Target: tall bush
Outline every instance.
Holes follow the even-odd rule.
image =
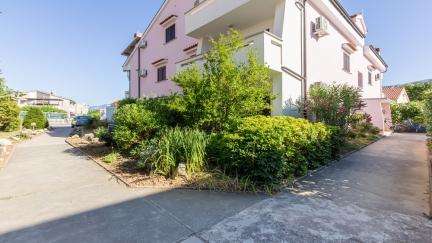
[[[410,119],[417,123],[423,123],[424,121],[424,114],[423,109],[424,107],[423,102],[416,101],[412,101],[412,102],[400,104],[396,103],[391,103],[392,119],[393,123],[396,124],[402,123]]]
[[[432,91],[432,80],[428,82],[426,82],[414,83],[406,85],[405,87],[407,91],[409,97],[411,101],[422,101],[426,99],[429,91]]]
[[[428,127],[428,133],[429,137],[432,137],[432,90],[425,93],[424,109],[425,121]]]
[[[13,93],[6,85],[4,79],[0,77],[0,131],[12,131],[18,129],[20,124],[19,115],[19,108],[17,105],[16,100]]]
[[[134,104],[128,104],[123,106],[116,111],[115,115],[115,119],[116,127],[114,131],[113,137],[114,141],[119,147],[123,152],[128,152],[138,145],[144,140],[153,138],[160,128],[161,126],[158,121],[157,116],[154,112],[148,110],[145,106],[141,104],[136,103]]]
[[[243,117],[260,114],[265,110],[271,109],[268,101],[271,96],[271,79],[269,70],[265,65],[259,64],[255,55],[253,52],[249,53],[247,61],[243,63],[236,62],[234,56],[237,51],[244,47],[243,37],[237,31],[231,30],[227,35],[220,35],[217,40],[211,40],[212,48],[204,57],[204,67],[201,71],[197,66],[193,66],[177,74],[173,79],[182,89],[183,93],[182,99],[186,120],[190,126],[198,127],[207,131],[220,131],[225,129],[232,123]]]
[[[327,84],[319,83],[310,87],[306,101],[299,101],[300,109],[306,109],[313,117],[318,122],[322,122],[330,125],[339,127],[346,131],[347,130],[352,116],[364,106],[359,89],[347,84]]]
[[[48,120],[45,116],[41,109],[37,107],[31,107],[27,109],[27,113],[23,121],[23,126],[30,129],[34,128],[38,129],[42,129],[48,127]]]
[[[308,169],[316,168],[336,156],[341,145],[339,129],[319,123],[313,124],[306,120],[287,117],[270,117],[258,116],[245,118],[234,128],[229,131],[222,134],[214,135],[208,148],[209,156],[212,162],[223,168],[228,174],[259,183],[263,185],[277,185],[283,180],[293,179],[294,177],[304,175]]]

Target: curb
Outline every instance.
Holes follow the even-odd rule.
[[[365,145],[364,145],[357,149],[346,153],[340,156],[340,158],[329,162],[328,164],[322,166],[317,169],[309,171],[308,171],[306,175],[300,177],[295,179],[291,184],[290,182],[291,185],[285,188],[290,188],[290,189],[294,188],[295,184],[300,181],[319,172],[324,170],[325,169],[330,168],[339,163],[343,161],[342,160],[355,153],[360,151],[369,146],[385,138],[386,138],[386,136],[382,136],[377,139]]]

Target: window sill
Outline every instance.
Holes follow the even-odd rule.
[[[164,45],[166,45],[176,40],[177,38],[176,36],[175,38],[170,40],[170,41],[164,43]]]

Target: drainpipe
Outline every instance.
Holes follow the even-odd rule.
[[[301,74],[303,78],[302,85],[302,97],[305,102],[307,99],[307,41],[306,43],[307,33],[306,12],[306,4],[307,0],[297,0],[296,5],[301,9],[302,15],[302,26],[301,31],[302,47],[302,55],[301,53],[302,59],[302,63]],[[307,110],[305,109],[303,114],[304,118],[308,118]]]
[[[141,77],[140,73],[141,69],[141,49],[138,45],[138,71],[137,69],[138,73],[138,98],[141,98]]]

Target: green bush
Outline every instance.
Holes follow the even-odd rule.
[[[428,129],[428,133],[429,137],[432,137],[432,90],[430,91],[425,93],[424,109],[425,122],[427,125]]]
[[[128,152],[138,145],[143,141],[153,138],[156,134],[161,128],[161,126],[157,118],[157,114],[153,112],[148,110],[144,105],[135,103],[136,104],[128,104],[123,106],[116,111],[115,115],[115,119],[116,127],[114,131],[113,137],[114,141],[119,147],[123,152]]]
[[[94,132],[96,137],[110,145],[113,143],[113,135],[112,131],[108,128],[104,126],[99,126]]]
[[[335,157],[341,146],[341,142],[339,129],[321,124],[313,124],[303,119],[298,119],[287,117],[268,117],[258,116],[243,119],[236,127],[225,133],[213,135],[210,143],[208,147],[208,153],[212,162],[224,169],[229,175],[238,177],[256,182],[262,185],[277,185],[284,180],[289,180],[305,174],[307,170],[316,168]]]
[[[411,119],[416,123],[424,123],[424,114],[423,109],[424,105],[423,102],[415,101],[401,104],[395,103],[391,103],[392,119],[393,123],[395,124],[399,124]]]
[[[365,105],[362,101],[361,93],[359,89],[345,84],[341,85],[337,84],[328,85],[328,84],[319,83],[312,86],[309,91],[307,101],[299,101],[299,106],[300,110],[304,109],[313,115],[313,118],[318,122],[322,122],[326,124],[339,127],[346,131],[347,131],[351,121],[351,117]]]
[[[110,164],[118,162],[120,160],[121,156],[118,152],[113,152],[107,155],[102,158],[102,161],[108,164]]]
[[[197,130],[175,128],[173,129],[168,129],[162,132],[160,137],[156,140],[148,141],[143,143],[140,148],[140,157],[141,157],[139,165],[142,168],[146,168],[151,167],[153,173],[160,174],[169,177],[175,177],[177,173],[178,164],[182,163],[186,165],[186,171],[189,173],[194,173],[203,171],[205,165],[207,140],[206,134]]]
[[[421,82],[409,84],[405,86],[406,90],[411,101],[423,101],[427,99],[428,95],[427,93],[431,91],[432,91],[432,80],[428,82]]]
[[[217,40],[210,40],[212,47],[208,53],[204,56],[204,67],[202,71],[198,66],[193,66],[177,74],[173,79],[182,89],[181,101],[184,106],[184,113],[188,126],[197,128],[207,131],[222,131],[241,118],[261,114],[263,111],[272,108],[269,101],[272,99],[271,78],[269,69],[264,65],[259,63],[255,54],[251,52],[244,63],[239,63],[234,60],[234,56],[239,48],[243,48],[245,44],[241,35],[236,31],[230,30],[227,35],[220,35]]]
[[[18,107],[12,91],[6,86],[4,79],[0,77],[0,131],[4,131],[8,132],[13,131],[18,129],[20,125],[19,114],[19,107]]]
[[[48,120],[45,116],[41,109],[40,109],[36,107],[30,107],[29,109],[28,107],[27,113],[23,121],[23,126],[30,129],[34,127],[32,126],[35,125],[34,129],[42,129],[48,127]]]

